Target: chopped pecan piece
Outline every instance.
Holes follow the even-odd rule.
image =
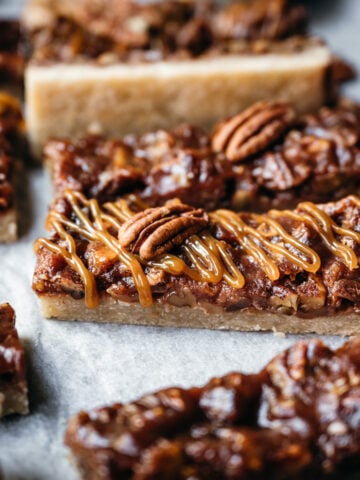
[[[208,224],[208,217],[202,209],[196,209],[178,202],[169,202],[163,207],[148,209],[139,213],[122,225],[119,231],[119,241],[122,246],[130,249],[134,253],[138,253],[143,260],[150,260],[182,244],[187,238],[205,228]]]
[[[349,100],[342,100],[336,108],[323,107],[316,112],[302,116],[296,124],[272,145],[255,154],[245,162],[235,163],[226,158],[222,152],[212,151],[210,135],[199,128],[186,125],[168,131],[160,130],[139,136],[129,135],[121,140],[108,140],[100,136],[87,137],[77,141],[63,140],[50,141],[45,148],[46,161],[52,165],[55,190],[59,197],[65,189],[75,189],[90,197],[95,197],[101,203],[114,200],[127,193],[134,193],[151,207],[158,206],[173,198],[179,198],[183,203],[209,211],[217,208],[230,207],[236,210],[262,211],[295,207],[299,198],[317,203],[340,199],[350,194],[359,194],[360,156],[360,107]]]
[[[295,114],[292,108],[286,104],[271,102],[258,102],[240,114],[230,118],[217,124],[212,135],[212,147],[215,152],[224,152],[227,159],[233,162],[243,161],[247,158],[265,149],[277,140],[291,124],[294,119]]]
[[[277,152],[271,152],[266,154],[257,162],[255,162],[252,174],[257,180],[258,184],[272,191],[282,191],[299,186],[312,174],[311,169],[309,165],[299,162],[297,163],[290,158],[286,158],[282,151]]]
[[[245,40],[286,38],[290,35],[299,34],[303,34],[306,30],[306,12],[303,6],[290,4],[290,2],[282,0],[256,0],[250,1],[232,2],[214,15],[214,30],[217,37],[221,39],[232,39]]]
[[[346,82],[355,79],[357,75],[354,66],[346,61],[344,58],[334,55],[333,57],[332,68],[331,66],[333,81],[336,83]]]

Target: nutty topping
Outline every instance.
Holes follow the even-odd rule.
[[[0,213],[9,210],[13,205],[14,194],[13,177],[15,169],[15,160],[14,158],[15,150],[18,150],[21,144],[20,137],[20,129],[23,124],[20,103],[16,99],[4,92],[0,92]],[[7,240],[5,235],[0,235]],[[0,75],[1,78],[1,70]]]
[[[1,84],[9,82],[12,86],[19,86],[23,78],[25,63],[24,53],[21,51],[22,43],[21,27],[18,21],[0,19],[0,80]]]
[[[34,289],[39,292],[44,291],[44,277],[40,268],[49,269],[48,251],[61,260],[58,271],[64,270],[64,260],[72,281],[84,286],[80,290],[70,287],[76,297],[83,292],[86,305],[91,308],[96,307],[100,293],[120,280],[119,289],[138,296],[142,306],[152,306],[154,293],[160,293],[153,287],[153,275],[149,275],[149,269],[161,271],[168,275],[157,285],[162,293],[169,279],[169,291],[194,281],[192,288],[207,286],[201,296],[213,298],[218,294],[216,302],[235,305],[244,309],[254,295],[254,288],[266,303],[268,297],[272,309],[284,309],[288,312],[320,308],[327,302],[341,305],[341,298],[349,299],[357,306],[359,286],[358,276],[360,199],[354,196],[340,202],[317,206],[309,202],[300,203],[296,210],[281,211],[273,210],[263,215],[245,212],[237,214],[228,210],[218,210],[209,214],[210,221],[201,209],[197,210],[175,201],[157,209],[148,209],[142,202],[135,201],[135,197],[100,206],[96,200],[87,200],[81,193],[67,191],[63,200],[49,213],[48,228],[56,234],[50,239],[38,239],[36,249],[41,259],[34,283]],[[61,291],[69,291],[61,283],[64,273],[54,277],[53,269],[45,290],[52,284]],[[175,247],[180,247],[170,253],[166,253]],[[179,280],[170,281],[175,275]],[[259,307],[255,294],[255,306]],[[260,309],[265,307],[261,300]]]
[[[47,2],[33,10],[32,15],[25,15],[25,25],[30,35],[34,56],[37,60],[58,59],[69,61],[86,57],[98,59],[101,64],[115,61],[152,61],[174,56],[180,59],[221,52],[227,53],[234,51],[233,42],[240,43],[239,48],[254,53],[258,53],[258,47],[253,48],[253,41],[260,40],[268,49],[270,44],[306,32],[305,9],[283,0],[256,0],[256,2],[235,2],[227,8],[216,8],[211,1],[193,0],[187,1],[164,0],[160,2],[137,2],[130,0],[98,0],[90,2],[86,0],[72,1],[51,2],[51,9]]]
[[[214,24],[214,29],[218,37],[223,38],[235,38],[240,40],[267,39],[284,38],[292,34],[302,34],[306,29],[306,13],[304,7],[299,5],[291,5],[287,0],[254,0],[250,1],[232,2],[216,14]]]
[[[170,388],[149,394],[129,404],[116,404],[80,414],[70,420],[64,441],[71,449],[85,478],[148,480],[186,480],[313,479],[333,479],[358,478],[360,447],[359,403],[360,399],[360,363],[359,358],[360,338],[349,341],[334,352],[317,339],[297,343],[276,357],[257,374],[246,375],[236,372],[212,380],[204,386],[187,389]],[[108,465],[112,465],[107,476],[101,474]]]
[[[153,259],[177,246],[183,244],[186,239],[204,229],[208,224],[208,217],[202,209],[196,209],[178,202],[170,202],[163,207],[149,209],[139,213],[122,225],[119,231],[119,242],[122,247],[129,248],[129,246],[132,253],[138,253],[143,260],[147,261]]]
[[[276,141],[286,130],[291,124],[295,117],[294,111],[288,104],[269,102],[258,102],[240,114],[230,118],[217,124],[212,135],[212,147],[215,152],[224,152],[227,159],[233,162],[243,161],[249,157],[252,156],[265,149]]]

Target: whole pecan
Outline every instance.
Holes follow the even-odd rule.
[[[291,124],[295,116],[295,112],[288,104],[275,102],[264,102],[258,102],[241,113],[217,124],[213,132],[211,141],[213,150],[217,152],[222,152],[226,155],[227,159],[233,162],[243,161],[248,157],[253,155],[265,149],[277,140]]]
[[[122,247],[129,248],[132,253],[138,253],[143,260],[148,261],[153,259],[177,246],[181,245],[188,237],[198,232],[206,227],[208,223],[208,217],[203,209],[194,209],[177,201],[170,201],[162,207],[154,208],[150,208],[137,214],[122,225],[119,231],[119,241]]]

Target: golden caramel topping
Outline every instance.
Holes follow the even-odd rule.
[[[349,269],[352,270],[358,267],[358,259],[352,248],[341,242],[336,239],[334,233],[344,238],[348,237],[360,244],[360,234],[349,229],[338,226],[322,209],[310,202],[303,202],[298,205],[297,212],[291,211],[284,211],[280,212],[272,209],[269,214],[275,217],[286,216],[298,221],[299,222],[308,222],[314,230],[318,232],[327,247],[332,253],[333,255],[341,258]],[[357,201],[359,200],[355,197],[353,197]]]
[[[88,200],[80,192],[66,191],[64,196],[73,210],[69,218],[54,210],[49,214],[48,227],[56,232],[58,240],[39,239],[36,244],[36,249],[42,246],[54,253],[61,255],[71,268],[78,273],[84,285],[86,305],[91,309],[98,304],[98,296],[95,279],[76,251],[76,241],[71,234],[76,234],[92,242],[101,242],[131,273],[142,306],[150,306],[153,301],[151,289],[146,272],[146,268],[156,268],[174,276],[185,275],[197,282],[217,283],[223,280],[233,288],[242,289],[246,281],[230,252],[230,245],[215,238],[207,227],[196,234],[188,235],[181,245],[175,245],[180,253],[176,255],[168,251],[159,250],[159,255],[146,260],[137,252],[131,252],[123,246],[118,237],[124,225],[131,225],[146,217],[131,210],[129,203],[136,206],[137,210],[145,206],[134,198],[107,203],[101,208],[96,200]],[[315,250],[286,230],[283,225],[289,220],[300,225],[308,224],[320,237],[325,245],[333,255],[339,257],[350,270],[358,267],[358,259],[353,249],[348,245],[349,241],[360,244],[360,234],[337,224],[322,208],[309,202],[300,203],[296,211],[279,211],[273,210],[264,215],[248,213],[244,217],[228,210],[218,210],[209,214],[210,224],[218,226],[231,233],[240,250],[252,258],[272,282],[278,280],[281,275],[279,266],[284,258],[303,271],[314,274],[321,268],[321,259]],[[182,206],[181,202],[169,203],[182,213],[190,207]],[[145,209],[144,213],[153,211],[155,209]],[[360,204],[360,200],[354,197],[354,201]]]

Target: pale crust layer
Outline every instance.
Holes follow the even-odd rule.
[[[353,335],[360,334],[360,315],[355,313],[348,313],[316,317],[311,319],[259,311],[242,311],[224,312],[221,308],[212,306],[211,310],[196,306],[192,307],[154,304],[151,308],[145,308],[136,303],[127,303],[116,300],[110,297],[103,297],[95,310],[86,308],[83,300],[77,300],[67,295],[53,294],[41,294],[39,298],[42,313],[45,318],[72,321],[82,321],[104,323],[113,323],[129,325],[139,325],[169,327],[202,328],[218,330],[259,331],[270,331],[295,334],[314,333],[324,335]]]
[[[3,213],[0,212],[0,243],[9,243],[15,241],[17,238],[17,229],[16,212],[14,208],[13,208]]]
[[[323,104],[327,97],[326,79],[331,57],[328,47],[311,45],[301,53],[232,56],[172,62],[158,62],[138,65],[120,64],[109,66],[99,66],[90,63],[80,64],[29,65],[26,75],[27,119],[32,148],[36,154],[40,154],[42,146],[51,137],[70,137],[83,135],[94,125],[98,131],[112,137],[120,137],[130,133],[143,133],[159,128],[172,128],[184,122],[209,128],[219,119],[238,113],[258,100],[267,99],[290,102],[300,113],[316,110]]]

